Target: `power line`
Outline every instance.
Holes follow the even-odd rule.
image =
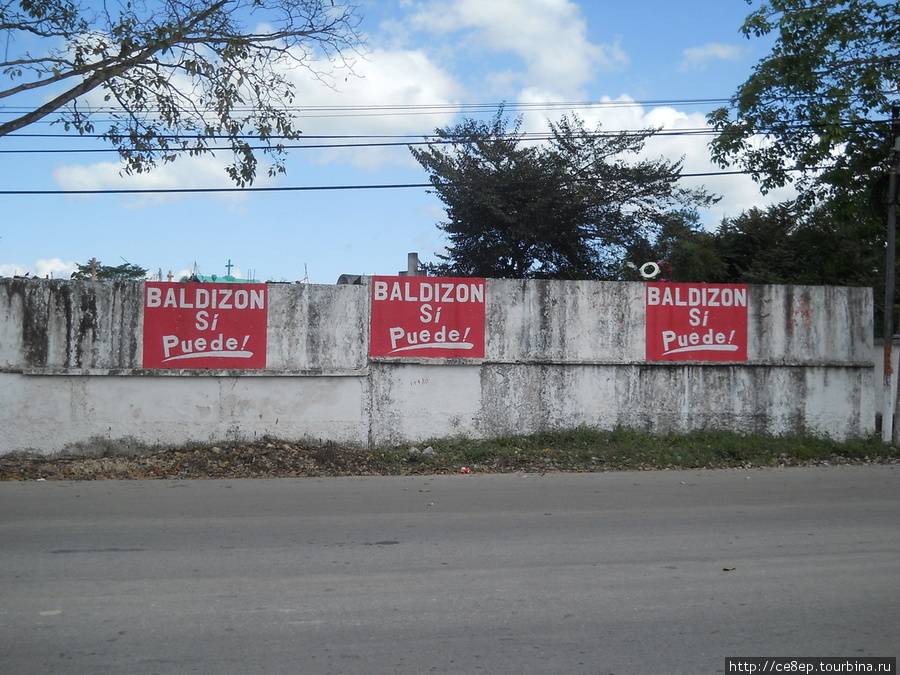
[[[728,103],[726,99],[667,99],[636,101],[628,100],[523,102],[411,104],[393,104],[358,106],[285,106],[282,110],[297,119],[330,119],[438,115],[469,115],[480,112],[494,114],[501,106],[504,111],[525,112],[557,110],[610,109],[643,107],[678,106],[682,107]],[[5,137],[13,138],[106,139],[106,134],[28,133],[12,133]],[[0,150],[1,154],[37,154],[90,152],[99,153],[111,151],[106,148],[90,149],[16,149]],[[259,140],[257,136],[246,135],[230,136],[200,134],[176,136],[161,134],[155,137],[165,140],[188,138],[208,140],[224,139]],[[94,126],[101,125],[114,121],[101,116],[113,112],[123,112],[118,108],[106,106],[93,109],[90,113]],[[373,137],[363,136],[329,137],[338,139],[377,138],[389,139],[406,138],[431,138],[434,134],[425,133],[414,135]],[[0,107],[0,116],[6,114],[12,116],[24,114],[32,109],[22,107]],[[278,141],[297,141],[298,137],[270,136],[265,140]],[[239,107],[232,111],[236,115],[253,113],[252,107]],[[356,145],[347,144],[334,147],[367,147],[377,145],[372,143]],[[34,125],[55,124],[49,120],[41,120]],[[303,136],[304,139],[322,139],[328,136]],[[285,149],[307,149],[307,146],[299,145]],[[165,151],[189,151],[190,149],[173,148]],[[679,134],[692,133],[686,130]],[[151,109],[147,113],[159,112]]]
[[[576,102],[440,104],[416,105],[328,106],[296,106],[285,109],[303,116],[327,118],[443,114],[470,114],[474,112],[495,113],[502,104],[504,111],[517,112],[547,110],[676,106],[727,104],[729,99],[701,99],[580,101]],[[250,149],[256,151],[276,148],[287,150],[320,150],[365,149],[452,144],[464,141],[433,134],[406,134],[390,135],[338,134],[291,137],[273,136],[265,140],[292,142],[264,145],[252,145]],[[210,193],[420,189],[432,187],[430,183],[260,187],[181,188],[68,190],[0,190],[0,195],[26,195],[43,196],[58,195],[195,194]],[[0,149],[0,154],[66,154],[119,152],[116,147],[66,148],[31,148]],[[105,140],[105,134],[17,133],[6,136],[11,139],[54,139]],[[650,137],[716,136],[719,132],[708,126],[700,128],[650,130]],[[229,139],[249,141],[260,140],[255,135],[227,136],[198,134],[185,140],[215,141]],[[526,132],[508,135],[526,142],[544,142],[553,138],[549,132]],[[681,174],[681,178],[699,178],[748,174],[752,172],[738,170],[688,174]],[[623,134],[646,134],[648,129],[590,131],[589,136],[617,136]],[[167,153],[198,152],[197,147],[171,147],[159,151]],[[207,153],[232,152],[231,147],[217,145],[199,149]],[[0,114],[19,111],[15,108],[1,108]],[[161,140],[181,140],[173,136],[159,135]],[[101,114],[113,108],[99,108],[95,112]],[[766,130],[758,130],[758,134],[764,136]]]
[[[262,192],[328,191],[417,188],[427,188],[432,187],[430,183],[411,183],[407,184],[336,185],[330,186],[291,186],[257,187],[181,188],[162,188],[140,189],[136,188],[83,190],[0,190],[0,195],[14,195],[45,196],[64,195],[68,196],[132,194],[136,195],[149,194],[198,194],[207,193]]]
[[[302,143],[281,143],[265,145],[251,145],[250,149],[256,151],[277,148],[284,150],[314,150],[400,147],[464,143],[466,139],[456,139],[430,134],[362,135],[350,134],[346,135],[302,135],[298,137],[276,136],[267,137],[266,141],[311,141]],[[595,137],[650,133],[648,137],[718,136],[720,132],[708,126],[697,128],[671,129],[623,129],[588,132],[588,136]],[[116,153],[120,151],[115,147],[75,148],[18,148],[0,149],[0,154],[65,154]],[[222,140],[260,140],[258,136],[250,135],[231,136],[198,134],[193,136],[178,137],[170,135],[159,135],[155,137],[162,140],[176,140],[185,143],[195,140],[209,141]],[[42,138],[73,140],[107,140],[104,134],[9,134],[6,138]],[[547,132],[525,132],[517,135],[510,134],[509,138],[517,137],[524,142],[539,142],[551,140],[553,136]],[[156,151],[170,153],[197,152],[197,148],[185,146],[160,148]],[[200,147],[203,152],[228,152],[233,149],[229,146]],[[857,127],[879,124],[879,121],[860,121],[842,125]],[[775,130],[758,129],[754,134],[763,137]],[[814,125],[798,125],[797,129],[815,130]],[[323,143],[314,141],[345,141],[337,143]]]
[[[277,143],[277,147],[282,150],[314,150],[400,147],[464,143],[466,139],[455,139],[433,134],[401,134],[397,135],[314,135],[298,137],[272,136],[266,140],[347,141],[366,141],[362,142],[320,143]],[[117,147],[94,147],[90,148],[22,148],[0,149],[0,154],[64,154],[119,153]],[[717,136],[720,132],[708,126],[699,128],[649,130],[649,137]],[[52,134],[18,134],[8,136],[14,138],[51,138],[55,139],[84,138],[101,140],[105,138],[103,134],[71,136]],[[590,137],[613,137],[625,134],[646,134],[648,129],[621,129],[587,132]],[[518,135],[510,134],[509,138],[518,138],[524,142],[541,142],[551,140],[553,136],[546,132],[525,132]],[[184,143],[193,140],[224,140],[232,137],[217,135],[199,135],[184,139]],[[187,147],[169,147],[157,151],[169,153],[196,152],[197,148]],[[202,152],[230,152],[232,148],[227,146],[202,147]],[[255,151],[273,149],[273,145],[250,145],[250,149]],[[247,135],[233,136],[234,140],[259,140],[257,136]],[[161,135],[156,137],[165,140],[176,140],[175,136]],[[858,122],[847,126],[864,126],[876,122]],[[770,131],[758,130],[755,135],[766,136]],[[797,127],[813,129],[809,124]]]
[[[535,111],[601,109],[704,106],[730,104],[730,99],[723,98],[673,99],[574,101],[409,104],[326,106],[287,106],[283,109],[301,119],[319,118],[324,119],[452,114],[494,113],[502,106],[504,111],[525,113]],[[298,137],[272,136],[265,139],[267,143],[250,145],[251,151],[282,150],[335,150],[368,149],[449,144],[455,141],[432,134],[406,134],[400,135],[302,135]],[[120,153],[116,147],[76,147],[64,148],[32,147],[0,149],[0,155],[67,155]],[[35,133],[15,133],[5,137],[13,139],[64,139],[68,141],[108,140],[105,134]],[[179,145],[190,141],[205,143],[218,140],[260,141],[259,136],[247,135],[228,136],[199,134],[179,137],[161,134],[156,139],[177,141]],[[653,137],[717,136],[719,132],[708,126],[701,128],[677,129],[660,129],[652,133]],[[159,148],[153,151],[169,153],[202,153],[233,152],[232,146],[217,146],[194,148],[190,146]],[[528,142],[544,142],[552,137],[544,133],[521,133],[521,140]],[[640,134],[645,129],[629,130],[600,130],[595,135]],[[28,108],[2,107],[0,115],[27,113]],[[107,106],[94,109],[91,114],[96,117],[120,109]],[[755,135],[765,137],[769,131],[760,128]],[[253,111],[250,107],[235,109],[235,113]],[[860,120],[854,125],[862,125],[877,122]],[[94,124],[104,123],[99,118]],[[807,124],[797,128],[809,128]]]
[[[378,148],[452,144],[460,141],[434,136],[421,136],[401,135],[399,136],[317,136],[303,137],[311,140],[344,139],[388,139],[415,138],[424,140],[330,143],[278,144],[280,150],[312,150]],[[0,149],[0,154],[77,154],[100,153],[119,153],[116,147],[99,147],[97,148],[84,148]],[[713,136],[717,133],[712,129],[696,128],[698,129],[662,130],[653,133],[651,137],[704,136]],[[549,134],[526,133],[521,136],[521,140],[525,142],[548,141],[553,137]],[[628,130],[593,133],[590,136],[614,136],[631,133]],[[186,147],[169,148],[160,151],[170,153],[177,152],[196,152],[196,148]],[[231,152],[231,147],[217,146],[202,149],[206,152]],[[253,151],[271,149],[269,145],[253,145],[249,147]],[[220,136],[212,137],[202,136],[203,140],[226,138]],[[243,140],[257,137],[238,137]],[[633,133],[642,133],[639,129]]]
[[[174,194],[240,193],[257,192],[291,192],[336,191],[413,189],[425,189],[435,187],[430,183],[405,183],[401,184],[328,185],[322,186],[283,186],[255,187],[179,188],[150,188],[146,189],[134,188],[83,190],[0,190],[0,196],[79,196],[102,195],[141,195]],[[748,175],[752,172],[744,170],[704,172],[680,174],[678,178],[696,178],[738,175]]]
[[[405,115],[460,114],[477,112],[494,113],[502,107],[504,111],[529,111],[596,108],[607,109],[642,107],[683,106],[703,106],[728,104],[730,99],[722,98],[703,99],[652,99],[644,100],[616,99],[592,101],[503,102],[469,103],[401,104],[328,106],[287,105],[279,108],[285,112],[312,118],[317,117],[353,116],[366,117],[375,115],[392,116],[399,114]],[[0,114],[20,115],[29,112],[31,107],[10,107],[0,108]],[[108,112],[123,112],[122,109],[111,106],[101,106],[91,109],[91,115],[99,115]],[[247,106],[233,108],[235,113],[252,112],[254,108]],[[148,107],[147,113],[159,111]],[[49,120],[43,124],[52,124]]]

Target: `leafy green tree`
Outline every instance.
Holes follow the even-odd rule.
[[[655,241],[647,241],[640,245],[629,249],[628,260],[634,266],[629,273],[623,270],[623,278],[634,280],[641,280],[638,270],[642,262],[657,262],[662,270],[658,278],[679,282],[709,282],[718,280],[726,276],[726,267],[716,246],[715,236],[703,228],[696,212],[677,212],[669,215],[663,224]]]
[[[719,269],[710,269],[708,277],[699,281],[734,283],[867,286],[883,287],[883,235],[870,219],[851,219],[838,209],[837,200],[804,210],[797,201],[773,205],[765,209],[753,208],[735,217],[725,218],[714,233],[708,234],[703,242],[722,264]]]
[[[92,259],[89,263],[83,264],[78,264],[77,269],[70,277],[74,280],[91,280],[106,281],[129,280],[142,280],[146,278],[148,270],[127,262],[117,266],[105,266],[95,259]]]
[[[118,149],[128,172],[145,172],[160,162],[171,162],[180,151],[195,155],[210,152],[221,137],[235,156],[227,171],[234,182],[243,187],[255,180],[258,148],[271,159],[269,174],[284,172],[284,138],[295,138],[299,133],[289,109],[296,91],[287,74],[291,68],[302,67],[326,82],[329,76],[317,63],[352,66],[352,55],[361,43],[354,8],[326,0],[175,0],[139,2],[115,0],[99,3],[70,0],[13,0],[0,3],[0,36],[5,46],[0,71],[12,81],[0,94],[11,111],[26,111],[0,125],[0,136],[9,134],[54,114],[66,129],[83,134],[98,133]],[[93,108],[83,97],[96,91],[93,105],[102,98],[102,109]]]
[[[581,119],[564,117],[558,124],[549,124],[549,141],[540,145],[521,133],[521,117],[511,126],[501,107],[490,123],[467,119],[456,126],[435,130],[441,141],[424,148],[410,147],[412,154],[429,174],[431,184],[445,207],[447,220],[437,226],[448,234],[448,254],[438,256],[443,262],[430,266],[435,273],[502,278],[615,279],[628,248],[643,240],[653,239],[671,212],[706,206],[715,199],[705,191],[678,187],[681,163],[658,160],[626,161],[627,156],[639,153],[654,130],[611,134],[587,130]]]
[[[804,214],[792,236],[797,257],[790,283],[801,284],[854,286],[873,287],[875,295],[877,312],[883,308],[885,249],[885,239],[883,225],[874,217],[864,217],[870,210],[868,205],[859,205],[853,202],[845,203],[837,199],[833,199],[826,203],[817,205]]]
[[[722,281],[757,284],[776,283],[790,283],[790,271],[798,261],[798,255],[791,237],[796,222],[793,203],[784,203],[765,209],[753,208],[733,218],[724,219],[715,235],[715,245],[725,266],[725,277]]]
[[[796,178],[806,197],[832,193],[835,189],[856,192],[867,191],[888,154],[886,120],[900,93],[900,3],[875,0],[767,0],[748,16],[741,30],[748,38],[772,35],[777,39],[771,53],[757,64],[752,74],[731,99],[730,106],[713,111],[709,118],[719,132],[712,144],[713,157],[723,166],[738,163],[751,172],[765,190],[785,185]]]

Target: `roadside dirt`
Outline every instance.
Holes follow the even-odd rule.
[[[312,446],[261,441],[263,442],[223,445],[193,449],[166,449],[125,456],[40,458],[17,456],[0,457],[0,480],[66,480],[232,478],[376,475],[387,473],[372,454],[357,449],[334,446]]]
[[[784,452],[753,463],[733,457],[707,457],[698,464],[678,465],[653,454],[617,451],[604,455],[597,449],[597,456],[572,455],[547,448],[534,452],[478,452],[479,460],[445,449],[435,450],[429,446],[421,450],[415,447],[369,451],[334,444],[316,445],[265,440],[260,441],[185,448],[126,449],[102,444],[76,456],[43,457],[16,455],[0,456],[0,481],[71,480],[207,479],[446,474],[452,473],[551,472],[598,472],[628,470],[661,470],[843,465],[848,464],[899,464],[900,459],[892,453],[885,456],[868,455],[849,457],[831,454],[814,459],[799,459]]]

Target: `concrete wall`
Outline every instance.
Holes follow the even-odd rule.
[[[631,283],[486,280],[485,359],[369,358],[370,286],[269,285],[266,370],[142,370],[143,284],[132,282],[76,282],[0,279],[0,454],[28,450],[49,454],[70,450],[97,437],[112,440],[132,438],[147,444],[249,439],[266,435],[288,439],[325,439],[364,446],[418,442],[431,438],[462,436],[485,437],[587,425],[603,429],[619,425],[661,432],[714,428],[781,434],[804,432],[846,439],[875,432],[871,290],[824,287],[750,286],[748,294],[747,361],[740,363],[648,362],[645,357],[645,284]]]

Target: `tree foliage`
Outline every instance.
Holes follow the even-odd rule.
[[[736,283],[765,284],[773,283],[784,284],[796,281],[795,272],[806,268],[808,261],[798,245],[794,204],[782,203],[765,209],[753,208],[735,217],[723,219],[714,239],[715,247],[724,266],[724,280]]]
[[[98,133],[118,149],[128,172],[143,172],[184,152],[195,155],[212,151],[218,138],[225,139],[235,158],[227,173],[240,186],[251,184],[256,175],[257,149],[270,156],[269,174],[284,172],[284,140],[300,134],[287,107],[294,101],[295,89],[289,77],[290,68],[303,68],[325,81],[329,73],[317,64],[350,66],[360,40],[354,8],[325,0],[108,0],[101,4],[76,0],[0,0],[0,34],[6,46],[0,70],[11,82],[0,94],[6,105],[25,112],[0,124],[0,136],[10,134],[53,114],[68,129],[83,134]]]
[[[695,282],[699,283],[717,280],[726,276],[726,269],[716,244],[715,234],[704,230],[697,213],[672,213],[663,224],[655,240],[640,240],[630,247],[620,274],[621,278],[634,281],[645,281],[639,271],[644,262],[657,262],[661,271],[653,280],[660,281]]]
[[[126,262],[117,266],[102,265],[99,261],[93,259],[85,264],[78,264],[76,271],[72,273],[71,278],[75,280],[93,280],[104,281],[133,280],[137,281],[145,279],[148,270],[137,265]]]
[[[467,119],[455,126],[435,130],[440,142],[409,150],[429,174],[430,181],[445,207],[447,220],[439,225],[449,238],[448,252],[431,270],[443,274],[503,278],[616,279],[625,253],[640,240],[652,239],[673,212],[687,211],[707,205],[715,199],[701,189],[694,190],[678,187],[681,163],[658,160],[626,161],[641,151],[654,130],[611,134],[587,130],[579,117],[567,118],[549,126],[549,141],[540,144],[526,138],[521,129],[521,117],[510,126],[501,108],[490,123]]]
[[[713,156],[723,166],[738,162],[751,172],[765,190],[785,185],[795,179],[812,196],[833,192],[833,188],[859,191],[871,185],[873,172],[888,156],[886,120],[900,95],[900,2],[877,0],[768,0],[749,15],[741,30],[748,38],[772,35],[777,39],[771,53],[757,64],[751,77],[739,88],[728,106],[712,112],[709,118],[719,132],[712,144]]]
[[[770,206],[764,209],[754,208],[733,217],[725,217],[715,232],[707,232],[698,227],[681,225],[668,228],[644,253],[645,259],[669,262],[671,278],[676,281],[727,283],[868,286],[874,286],[877,293],[883,284],[883,233],[873,219],[850,218],[840,208],[840,202],[832,201],[807,209],[795,200]]]

